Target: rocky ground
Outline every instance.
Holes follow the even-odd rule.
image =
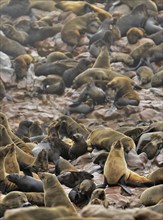
[[[46,59],[47,54],[53,51],[69,52],[69,47],[61,39],[60,33],[59,33],[53,37],[48,38],[42,41],[38,42],[38,46],[24,45],[31,50],[31,55],[39,60],[34,63],[32,63],[28,70],[27,77],[17,82],[15,79],[15,74],[13,66],[9,64],[4,65],[3,61],[0,72],[0,76],[6,88],[6,92],[10,97],[10,99],[4,97],[0,102],[0,110],[7,115],[10,126],[14,132],[16,131],[20,122],[24,120],[39,121],[45,131],[49,124],[63,114],[70,104],[78,97],[81,92],[82,88],[75,89],[67,87],[62,95],[52,94],[35,94],[35,85],[34,80],[37,79],[33,71],[33,66]],[[163,87],[150,87],[152,85],[142,86],[137,76],[136,72],[132,71],[132,79],[142,88],[136,89],[140,97],[140,104],[137,106],[132,106],[128,105],[121,109],[115,109],[114,111],[110,111],[114,97],[111,97],[107,103],[96,105],[95,106],[93,111],[83,116],[75,113],[70,116],[78,122],[83,124],[91,131],[101,125],[112,128],[116,130],[124,126],[135,127],[142,125],[150,125],[152,122],[163,121],[163,95],[162,91]],[[139,198],[141,194],[146,188],[136,187],[129,187],[133,194],[128,196],[119,186],[105,188],[107,198],[111,207],[115,207],[119,209],[134,208],[143,206],[140,202]],[[54,24],[57,19],[63,19],[64,21],[76,16],[75,14],[68,12],[63,12],[58,9],[51,11],[44,11],[34,8],[31,10],[36,20],[44,16],[52,16]],[[90,172],[99,166],[92,163],[94,154],[89,152],[73,161],[72,164],[79,169]],[[131,51],[139,45],[149,40],[148,38],[143,38],[133,45],[128,43],[126,37],[122,37],[120,40],[116,41],[115,45],[112,45],[112,51],[119,52]],[[74,60],[78,60],[82,57],[86,57],[95,60],[89,53],[87,43],[89,38],[85,35],[83,38],[83,42],[87,42],[82,46],[78,47],[74,50],[72,55]],[[136,172],[144,176],[157,169],[158,167],[154,160],[148,160],[143,171],[142,168],[136,170]],[[21,16],[13,21],[11,17],[3,14],[0,18],[4,21],[8,21],[14,24],[21,20],[31,18],[28,16]],[[111,69],[125,74],[124,69],[124,62],[111,63]],[[103,174],[94,171],[94,181],[97,185],[103,183]],[[152,63],[153,67],[158,70],[162,63],[160,64]],[[162,157],[157,158],[158,163],[162,164]],[[70,191],[70,188],[63,186],[67,193]],[[104,4],[97,3],[96,5],[102,8]],[[10,57],[9,60],[14,61],[13,57]]]

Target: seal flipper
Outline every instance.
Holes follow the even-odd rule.
[[[126,186],[126,182],[124,178],[124,176],[122,176],[119,181],[118,185],[127,193],[130,195],[133,195],[132,191]]]

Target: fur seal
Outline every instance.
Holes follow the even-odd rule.
[[[159,31],[162,31],[163,29],[158,23],[156,19],[153,17],[149,17],[146,22],[144,26],[144,29],[145,31],[148,35],[156,33]]]
[[[145,4],[141,4],[141,5],[136,6],[131,12],[130,14],[122,16],[123,17],[120,17],[116,23],[116,24],[119,29],[121,33],[121,36],[124,37],[127,33],[128,30],[133,27],[143,27],[143,26],[148,18],[148,14],[146,5]]]
[[[6,36],[7,37],[21,44],[21,45],[25,45],[26,43],[27,37],[28,39],[28,35],[25,31],[19,30],[18,30],[13,26],[9,24],[5,24],[7,23],[3,24],[0,27],[0,28]]]
[[[149,186],[153,185],[153,182],[147,178],[136,173],[128,169],[127,166],[124,156],[124,148],[122,143],[120,139],[112,144],[111,149],[104,166],[104,173],[105,183],[109,185],[114,185],[120,183],[124,183],[128,185],[135,186]]]
[[[70,171],[78,171],[70,162],[61,157],[56,161],[55,166],[55,174],[58,175],[65,172]]]
[[[75,105],[73,104],[69,105],[69,106],[66,110],[66,114],[69,115],[75,113],[77,113],[83,116],[84,115],[85,115],[93,111],[94,109],[94,104],[92,99],[90,98],[88,98],[85,102],[81,102],[81,103]]]
[[[28,0],[20,1],[22,0],[11,0],[6,4],[2,5],[0,8],[0,14],[5,14],[10,16],[14,18],[16,18],[23,15],[27,15],[29,13],[29,9],[30,1]]]
[[[51,53],[47,55],[47,62],[50,63],[55,62],[60,60],[64,60],[69,58],[68,55],[68,54],[58,51],[54,51],[56,52],[51,52]]]
[[[152,87],[161,87],[163,83],[163,70],[160,71],[154,74],[151,80],[151,83]]]
[[[146,153],[149,160],[153,159],[157,154],[157,151],[161,148],[163,140],[163,136],[158,134],[152,134],[151,137],[150,143],[149,141],[145,146],[142,147],[141,151]]]
[[[42,192],[24,192],[24,193],[26,196],[30,204],[31,203],[32,205],[43,206],[44,206],[44,193]]]
[[[92,192],[91,197],[89,203],[90,204],[100,204],[104,206],[106,208],[108,208],[109,204],[109,202],[106,198],[106,195],[104,189],[103,189],[97,188],[99,189],[96,189]]]
[[[33,121],[31,125],[29,127],[29,136],[32,137],[39,136],[43,135],[43,132],[40,121],[36,120],[37,121]]]
[[[138,28],[134,27],[130,28],[127,32],[127,36],[126,34],[127,38],[127,39],[130,44],[134,44],[138,42],[138,40],[142,38],[143,36],[144,38],[144,34],[145,34],[143,30],[143,29]]]
[[[61,174],[57,176],[60,183],[65,185],[70,188],[76,187],[78,185],[84,180],[87,179],[92,179],[93,177],[93,175],[85,171],[71,171],[73,170],[64,172]]]
[[[146,208],[142,209],[140,209],[135,212],[134,214],[134,218],[137,220],[142,220],[140,219],[147,220],[155,220],[153,219],[157,220],[161,220],[162,218],[162,213],[158,213],[149,209],[148,207],[148,209]]]
[[[96,14],[92,12],[90,12],[86,14],[81,16],[78,16],[72,19],[66,23],[63,27],[61,31],[61,37],[64,42],[71,46],[76,47],[78,44],[80,40],[81,32],[82,34],[86,32],[90,33],[94,33],[98,30],[100,23],[100,21]]]
[[[26,41],[26,43],[31,45],[32,46],[36,46],[36,44],[38,41],[42,41],[49,37],[52,37],[61,31],[62,27],[62,24],[53,24],[53,26],[49,26],[43,27],[41,28],[37,27],[37,23],[36,25],[33,25],[31,24],[29,29],[27,33],[28,33],[28,37]]]
[[[3,199],[2,201],[3,203],[6,207],[8,209],[16,208],[21,207],[31,206],[31,205],[28,201],[27,197],[26,196],[23,192],[17,191],[12,191],[14,192],[9,192]]]
[[[26,51],[24,47],[19,43],[14,40],[8,38],[4,35],[1,32],[0,35],[0,42],[1,42],[0,46],[0,50],[6,54],[14,58],[15,58],[20,55],[26,54]]]
[[[163,186],[162,184],[159,185],[150,187],[149,189],[145,189],[142,193],[140,197],[140,201],[141,201],[143,205],[148,206],[157,204],[162,198]]]
[[[147,175],[147,178],[151,180],[151,181],[155,183],[156,184],[154,185],[163,183],[163,167],[162,167],[160,168],[159,168],[152,172]]]
[[[13,174],[9,174],[7,177],[8,180],[13,183],[16,184],[19,190],[25,192],[43,192],[43,188],[42,181],[38,180],[37,180],[34,178],[30,176],[15,174],[17,173],[11,173]]]
[[[71,87],[72,84],[74,79],[75,79],[75,77],[79,75],[79,74],[87,69],[90,63],[91,62],[87,59],[84,58],[80,60],[78,64],[74,67],[68,69],[64,71],[64,72],[62,77],[66,87]]]
[[[132,52],[130,54],[134,59],[135,62],[133,63],[138,63],[136,67],[131,68],[128,70],[135,70],[139,67],[145,63],[148,66],[155,72],[155,71],[152,65],[150,64],[153,62],[158,62],[163,60],[163,56],[162,52],[163,48],[163,43],[162,43],[158,45],[153,45],[153,43],[147,42],[137,48]]]
[[[70,148],[69,150],[69,154],[71,159],[75,159],[80,156],[86,153],[87,151],[88,146],[85,139],[82,134],[78,133],[77,133],[73,135],[72,134],[72,139],[74,143],[73,144]]]
[[[161,44],[162,42],[163,44],[163,30],[161,30],[153,34],[149,35],[148,34],[148,38],[152,39],[155,43],[157,45]]]
[[[144,85],[150,83],[153,76],[154,75],[152,70],[150,70],[152,69],[146,66],[140,66],[142,67],[138,68],[137,73],[136,71],[139,81],[140,79],[141,85]]]
[[[87,84],[86,85],[86,86],[81,92],[79,96],[77,101],[74,102],[74,104],[78,103],[82,103],[81,102],[86,100],[89,97],[93,100],[94,104],[102,104],[106,102],[107,101],[106,94],[103,89],[100,88],[95,85],[95,81],[91,78],[90,78]]]
[[[137,92],[133,90],[132,86],[133,82],[131,79],[124,77],[115,77],[114,79],[107,84],[107,86],[115,90],[116,94],[114,99],[114,103],[115,107],[119,109],[127,105],[129,105],[138,106],[140,102],[140,98],[138,93]]]
[[[30,65],[33,61],[33,59],[31,55],[27,54],[22,54],[24,55],[19,55],[19,56],[15,58],[14,62],[14,66],[16,77],[17,80],[21,80],[25,77],[27,76],[27,72]]]
[[[64,206],[50,207],[39,207],[33,206],[35,207],[31,207],[18,209],[7,210],[4,217],[5,217],[6,220],[18,220],[22,219],[22,215],[23,216],[23,220],[36,220],[41,218],[43,220],[57,219],[63,217],[71,216],[75,216],[76,219],[78,215],[71,210],[71,209]]]
[[[44,202],[46,207],[52,207],[59,206],[61,205],[66,207],[70,209],[71,211],[76,213],[75,207],[73,205],[69,199],[62,186],[58,180],[55,174],[52,174],[44,172],[45,173],[40,172],[39,175],[39,176],[43,183],[44,193]]]
[[[85,138],[87,138],[89,134],[89,132],[85,127],[78,123],[73,119],[69,116],[60,116],[57,120],[57,121],[51,124],[50,123],[50,127],[54,126],[57,131],[58,131],[59,135],[64,136],[71,138],[72,138],[72,135],[77,133],[81,133],[84,137]]]
[[[23,192],[15,191],[11,192],[10,192],[6,195],[4,197],[0,203],[0,217],[4,216],[5,211],[9,209],[17,208],[22,207],[26,207],[32,205],[28,202],[27,198]]]
[[[31,153],[31,150],[29,146],[18,137],[11,131],[8,121],[7,117],[4,113],[0,112],[0,124],[1,124],[5,127],[7,132],[9,136],[15,144],[16,145],[25,152],[27,153]]]
[[[11,150],[12,152],[12,146],[10,145],[8,145],[4,147],[0,147],[0,191],[3,193],[9,192],[14,190],[18,190],[18,187],[14,184],[7,180],[9,179],[6,178],[7,172],[6,174],[5,163],[5,158],[10,152]]]
[[[125,152],[129,152],[132,149],[136,149],[135,143],[134,143],[133,139],[127,136],[122,133],[117,131],[110,128],[109,128],[103,127],[105,128],[98,128],[93,130],[90,134],[87,139],[88,146],[92,146],[94,148],[101,149],[105,149],[106,151],[110,151],[112,144],[116,141],[120,139],[124,147]]]
[[[109,53],[107,47],[105,46],[103,46],[98,56],[95,61],[94,65],[91,67],[93,68],[89,68],[83,72],[78,75],[73,81],[73,88],[76,89],[78,88],[85,83],[87,83],[91,77],[92,78],[96,81],[95,82],[99,80],[100,82],[105,81],[109,82],[110,81],[115,77],[118,76],[124,76],[121,74],[111,70],[110,63]]]
[[[1,138],[0,145],[0,146],[4,146],[9,144],[12,145],[14,143],[14,144],[16,151],[17,160],[20,162],[23,162],[27,164],[31,164],[35,159],[33,156],[28,154],[19,148],[12,140],[9,135],[6,129],[3,125],[0,124],[0,137],[2,137],[4,138]]]
[[[29,137],[29,128],[32,124],[33,122],[28,120],[24,120],[20,122],[18,127],[15,133],[18,137],[22,139],[24,136],[27,137]]]

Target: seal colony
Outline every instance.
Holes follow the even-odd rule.
[[[163,43],[163,29],[162,8],[159,0],[126,0],[114,1],[102,0],[74,1],[64,0],[60,1],[56,0],[39,1],[33,0],[2,0],[0,4],[0,14],[1,18],[0,31],[0,48],[1,52],[0,63],[2,67],[0,75],[0,218],[9,220],[18,219],[33,220],[40,219],[47,220],[60,219],[129,219],[133,220],[146,219],[162,219],[163,215],[162,191],[163,183],[162,165],[163,141],[163,128],[162,115],[160,111],[161,93],[163,78],[163,55],[162,51]]]

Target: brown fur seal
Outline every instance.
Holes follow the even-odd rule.
[[[3,193],[9,192],[15,190],[19,189],[18,188],[15,184],[11,183],[6,177],[7,173],[6,174],[5,163],[5,158],[10,152],[11,150],[12,152],[12,146],[10,145],[8,145],[4,147],[0,147],[0,191]]]
[[[24,192],[24,193],[26,196],[28,200],[32,205],[43,206],[44,206],[44,193],[42,192]]]
[[[47,62],[51,62],[49,63],[53,62],[57,62],[56,61],[68,59],[68,55],[65,53],[58,51],[54,51],[56,52],[51,52],[51,53],[47,55]]]
[[[130,28],[127,32],[127,39],[130,44],[134,44],[138,42],[138,40],[142,38],[143,36],[144,38],[144,34],[145,34],[143,30],[144,29],[135,28],[137,27],[134,27]]]
[[[153,185],[153,182],[147,178],[136,173],[128,169],[127,166],[124,156],[124,148],[122,143],[121,140],[119,140],[113,143],[109,154],[105,163],[104,170],[104,177],[107,185],[114,185],[120,183],[118,182],[124,183],[128,185],[135,186],[149,186]]]
[[[82,181],[79,186],[79,190],[82,195],[85,195],[89,200],[91,198],[92,192],[96,189],[96,185],[93,180],[86,179]]]
[[[146,66],[142,66],[137,70],[137,74],[139,81],[140,79],[141,85],[144,85],[150,83],[153,76],[154,75],[152,70],[150,70],[152,69]]]
[[[16,173],[11,173],[13,174],[9,174],[7,177],[8,180],[16,185],[20,191],[27,192],[43,192],[43,188],[42,181],[36,179],[30,176],[24,175],[20,175]]]
[[[105,128],[98,128],[93,130],[90,134],[87,140],[88,145],[90,145],[98,149],[104,149],[108,151],[110,151],[112,144],[116,141],[121,139],[121,141],[124,147],[125,152],[129,152],[131,149],[135,149],[136,147],[134,141],[129,137],[125,135],[124,134],[114,130],[113,129],[104,127]]]
[[[137,220],[143,220],[141,219],[146,220],[155,220],[153,219],[158,220],[162,220],[162,213],[158,213],[149,209],[147,209],[143,208],[145,209],[140,209],[135,212],[134,215],[134,219]]]
[[[147,175],[148,180],[149,179],[156,184],[160,184],[163,183],[163,167],[159,168],[152,172]]]
[[[74,18],[66,23],[63,27],[61,31],[61,37],[64,42],[71,46],[77,46],[80,40],[81,33],[85,33],[86,32],[91,33],[95,33],[98,29],[100,24],[100,20],[99,19],[96,15],[96,14],[91,12],[81,16],[76,16],[78,17]]]
[[[64,72],[62,77],[64,81],[66,87],[71,87],[72,84],[74,79],[75,79],[75,77],[79,75],[79,74],[87,69],[90,63],[90,60],[84,58],[80,60],[78,64],[74,67],[68,69],[64,71]]]
[[[90,78],[86,86],[81,92],[78,98],[78,100],[73,102],[74,104],[78,103],[82,103],[80,102],[84,101],[89,97],[93,100],[94,104],[101,104],[106,102],[107,101],[106,94],[103,89],[100,88],[95,85],[95,81],[91,78]]]
[[[163,186],[161,183],[160,185],[154,186],[149,188],[145,190],[144,190],[140,197],[140,201],[141,201],[143,205],[148,206],[157,204],[162,198]]]
[[[85,139],[82,134],[78,133],[77,133],[72,136],[72,140],[74,141],[73,145],[71,146],[69,150],[69,154],[71,159],[74,159],[86,153],[87,151],[88,146]]]
[[[38,136],[43,134],[43,132],[40,121],[36,120],[37,121],[33,121],[29,128],[29,136],[32,137]]]
[[[74,13],[79,16],[84,15],[86,13],[90,12],[91,10],[91,6],[90,4],[86,2],[76,1],[62,1],[60,2],[56,4],[55,3],[55,7],[60,9],[65,12],[70,11]]]
[[[83,138],[87,138],[89,134],[89,131],[84,127],[86,126],[83,126],[75,121],[75,120],[68,116],[62,116],[58,118],[57,121],[51,124],[50,127],[54,126],[55,128],[61,136],[65,136],[71,138],[73,134],[80,133],[85,137]]]
[[[25,54],[26,54],[26,51],[24,47],[19,43],[13,40],[8,38],[1,33],[0,34],[0,42],[1,42],[0,46],[0,50],[8,55],[13,57],[14,58],[15,58],[20,55]]]
[[[119,76],[124,76],[121,74],[111,70],[110,67],[110,62],[109,53],[106,46],[104,46],[103,48],[102,46],[100,53],[96,59],[96,60],[92,68],[89,68],[83,72],[78,75],[73,81],[73,88],[77,89],[78,88],[83,84],[88,82],[90,78],[92,78],[96,81],[95,82],[99,80],[100,81],[106,80],[107,82],[111,81],[114,77]]]
[[[70,171],[78,171],[70,162],[61,157],[56,161],[55,166],[55,171],[56,175],[58,175],[65,172]]]
[[[128,30],[133,27],[143,27],[143,26],[145,23],[148,17],[147,9],[146,5],[142,4],[140,5],[139,5],[132,10],[130,14],[122,16],[117,22],[116,24],[118,27],[121,33],[122,38],[124,36],[125,36]]]
[[[4,146],[9,144],[11,144],[9,145],[14,144],[16,151],[17,160],[20,162],[25,162],[23,163],[29,164],[33,163],[35,159],[33,156],[26,153],[22,150],[15,144],[14,143],[10,137],[6,129],[3,125],[0,124],[0,137],[2,137],[4,138],[1,138],[0,145],[0,146]]]
[[[160,71],[155,74],[154,75],[151,80],[151,83],[152,87],[161,87],[163,84],[163,70]]]
[[[23,45],[25,45],[28,35],[25,31],[18,30],[13,26],[9,24],[2,24],[0,27],[0,28],[6,36],[7,37]]]
[[[153,159],[157,154],[157,151],[161,148],[163,140],[163,136],[158,134],[153,134],[152,136],[151,134],[151,138],[150,142],[149,142],[144,146],[142,147],[141,151],[146,153],[149,160]]]
[[[76,113],[81,115],[79,117],[85,116],[87,114],[93,111],[94,109],[94,104],[92,99],[90,98],[87,99],[87,100],[78,104],[70,104],[66,110],[65,114],[68,115]]]
[[[15,58],[14,63],[14,67],[16,75],[16,79],[19,80],[20,80],[27,76],[27,72],[30,65],[33,61],[33,59],[31,55],[27,54],[22,54],[24,55],[19,55],[19,56]]]
[[[41,173],[40,171],[39,176],[43,183],[44,193],[44,202],[46,207],[51,207],[58,206],[62,205],[70,209],[71,209],[72,212],[76,212],[76,211],[73,205],[66,194],[62,186],[55,175],[56,174],[45,173]]]
[[[28,0],[20,1],[22,0],[11,0],[6,4],[2,5],[0,8],[0,14],[5,14],[10,16],[14,18],[16,18],[23,15],[27,15],[29,13],[29,9],[30,1]]]
[[[28,34],[27,43],[33,46],[35,46],[35,44],[39,41],[40,41],[44,40],[49,37],[52,37],[61,31],[62,28],[62,24],[53,24],[53,26],[42,27],[42,28],[37,27],[37,25],[36,23],[36,27],[31,25],[30,26],[30,30],[29,28]]]
[[[104,189],[99,189],[101,188],[97,189],[96,189],[92,192],[89,204],[100,204],[104,206],[106,208],[108,208],[109,204],[109,202],[106,198],[106,195]]]
[[[117,108],[121,108],[127,105],[131,105],[138,106],[140,101],[140,99],[139,94],[135,91],[133,90],[132,86],[133,82],[132,80],[125,77],[115,77],[114,79],[107,84],[107,86],[115,90],[116,94],[114,100],[114,104]]]
[[[7,210],[5,214],[5,219],[8,220],[21,220],[23,215],[23,220],[37,220],[39,219],[44,220],[57,219],[62,217],[73,216],[77,216],[77,214],[73,212],[72,211],[72,210],[64,206],[50,207],[34,207],[36,206],[32,207],[17,209]]]
[[[31,153],[31,150],[29,146],[18,137],[11,131],[8,121],[7,117],[4,113],[0,112],[0,124],[2,124],[6,129],[8,134],[14,143],[21,149],[27,153]]]
[[[18,137],[22,139],[24,137],[29,137],[29,128],[32,124],[34,122],[27,120],[22,120],[24,121],[20,121],[19,125],[15,133]]]
[[[56,94],[61,95],[63,94],[65,89],[65,85],[61,76],[53,75],[48,75],[45,79],[44,78],[42,82],[43,88],[42,93],[49,94]]]
[[[66,171],[57,176],[60,183],[65,185],[70,188],[73,188],[80,184],[83,180],[88,179],[92,179],[93,177],[93,175],[88,172],[84,171],[79,171],[72,170],[70,171]]]

